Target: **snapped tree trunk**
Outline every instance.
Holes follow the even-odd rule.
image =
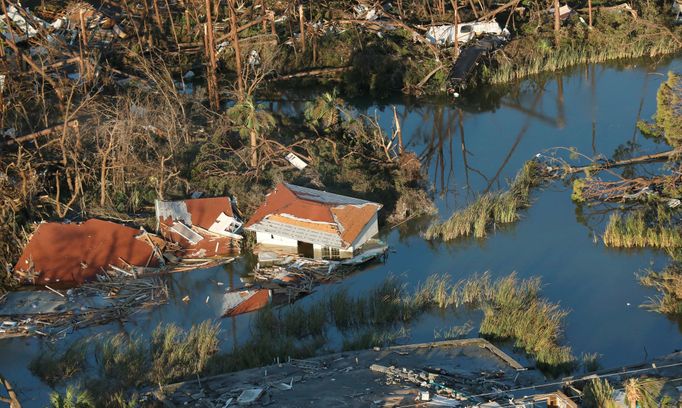
[[[20,408],[22,407],[19,401],[16,393],[9,381],[5,379],[1,374],[0,376],[0,383],[5,389],[7,393],[9,398],[5,398],[0,396],[0,402],[4,402],[9,404],[10,408]]]
[[[302,4],[299,4],[299,9],[298,7],[299,14],[300,36],[301,44],[301,48],[302,54],[305,54],[306,50],[305,31],[305,22],[304,9]]]
[[[229,0],[229,7],[231,30],[231,40],[235,54],[235,65],[237,80],[238,100],[243,101],[244,99],[244,86],[242,73],[241,54],[238,35],[238,26],[235,8],[235,0]]]
[[[258,164],[257,139],[257,135],[255,131],[251,131],[250,134],[251,159],[251,167],[256,168]]]
[[[206,0],[206,23],[204,27],[205,41],[205,50],[207,57],[207,81],[210,106],[214,111],[218,111],[220,107],[220,101],[217,78],[216,74],[217,66],[215,43],[211,10],[211,0]]]
[[[559,0],[554,0],[554,25],[555,39],[555,43],[558,48],[559,45],[560,23],[560,9],[559,11],[560,5]]]

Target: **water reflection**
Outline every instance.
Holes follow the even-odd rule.
[[[570,199],[570,185],[557,182],[533,194],[533,205],[514,226],[493,232],[488,240],[462,239],[453,243],[427,242],[419,235],[429,220],[421,219],[382,231],[382,236],[393,249],[388,261],[353,275],[339,284],[322,286],[299,303],[312,305],[334,290],[345,287],[351,294],[368,290],[391,274],[400,276],[412,286],[434,273],[447,273],[458,279],[489,270],[494,278],[517,270],[519,277],[543,276],[543,294],[570,310],[564,338],[578,356],[582,351],[603,354],[603,364],[609,366],[639,362],[647,349],[649,356],[671,352],[682,344],[679,323],[637,307],[656,292],[639,285],[633,274],[646,267],[660,268],[669,261],[663,253],[649,250],[629,251],[606,249],[596,237],[602,232],[607,208],[575,206]],[[380,103],[370,100],[351,101],[358,112],[377,117],[381,126],[389,132],[393,125],[393,104],[400,120],[405,146],[418,155],[427,171],[441,217],[446,217],[482,192],[502,188],[526,161],[537,153],[554,146],[573,146],[588,156],[637,154],[663,148],[654,142],[641,137],[635,129],[637,119],[648,119],[655,111],[657,89],[669,69],[680,69],[682,59],[663,63],[655,68],[656,75],[650,74],[651,66],[624,68],[603,65],[577,68],[561,76],[549,75],[543,81],[527,82],[511,87],[482,87],[456,101],[438,100],[417,103],[403,98]],[[241,280],[253,269],[254,260],[248,255],[226,266],[170,276],[172,295],[169,304],[120,323],[81,331],[59,344],[65,346],[79,337],[109,332],[141,333],[148,336],[160,322],[173,322],[184,328],[207,319],[218,319],[222,312],[221,296],[227,288],[241,286]],[[0,360],[5,373],[20,391],[27,406],[44,406],[49,390],[27,371],[27,363],[47,345],[38,339],[17,339],[0,342]],[[477,317],[445,314],[421,318],[411,329],[411,341],[432,341],[435,329],[452,326]],[[222,320],[222,346],[226,350],[250,339],[253,313]],[[306,98],[270,103],[273,110],[290,114],[304,110]],[[189,304],[181,301],[188,294]]]

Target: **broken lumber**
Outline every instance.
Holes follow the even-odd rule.
[[[61,132],[66,128],[72,128],[77,129],[79,125],[79,121],[77,119],[69,121],[65,124],[56,126],[22,136],[11,139],[4,142],[4,146],[9,146],[26,142],[34,140],[42,136],[46,136]]]
[[[521,0],[512,0],[506,4],[499,7],[483,15],[476,20],[479,21],[484,21],[489,19],[495,16],[501,12],[509,8],[517,5],[520,1]]]
[[[284,75],[279,76],[272,79],[273,80],[285,80],[310,76],[318,76],[332,74],[337,74],[349,71],[353,67],[348,66],[346,67],[341,67],[323,68],[310,70]]]

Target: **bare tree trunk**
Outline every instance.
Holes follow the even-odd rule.
[[[238,25],[234,6],[235,0],[228,0],[229,9],[231,26],[231,39],[235,55],[235,60],[237,80],[238,98],[240,101],[244,100],[244,86],[242,73],[241,56],[238,34]]]
[[[403,151],[403,144],[402,131],[400,123],[395,105],[393,107],[394,123],[396,135],[398,139],[398,150],[400,156],[401,154],[402,157]]]
[[[451,0],[451,3],[453,7],[454,11],[454,17],[455,35],[454,40],[455,54],[458,59],[459,56],[459,37],[458,39],[459,28],[458,23],[459,25],[458,8],[458,0]]]
[[[473,0],[469,0],[469,3],[475,18],[478,19],[479,17],[478,12],[477,12],[475,4],[474,5]]]
[[[250,136],[251,158],[251,166],[252,168],[256,168],[258,164],[257,140],[257,135],[255,131],[251,130],[250,132]]]
[[[299,12],[299,16],[300,34],[301,46],[302,54],[305,54],[306,50],[305,31],[305,19],[303,5],[299,4],[298,10]]]
[[[559,46],[560,24],[560,9],[559,11],[560,5],[559,0],[554,0],[554,23],[555,39],[555,43],[557,47]]]
[[[163,28],[157,0],[152,0],[153,4],[154,14],[154,19],[159,31],[159,33],[163,33]]]
[[[207,55],[207,77],[210,105],[214,111],[218,111],[220,108],[220,99],[216,74],[217,66],[215,44],[213,30],[213,26],[211,10],[211,0],[206,0],[206,24],[204,25],[205,43],[205,51]]]
[[[588,0],[588,23],[590,28],[592,28],[593,23],[592,18],[592,0]]]
[[[4,402],[9,403],[10,408],[20,408],[22,407],[19,401],[16,393],[8,380],[7,380],[0,374],[0,382],[6,390],[9,398],[0,397],[0,402]]]

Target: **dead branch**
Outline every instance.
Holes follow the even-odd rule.
[[[635,164],[641,164],[669,160],[682,154],[682,148],[677,148],[668,151],[652,154],[640,156],[633,158],[616,161],[609,161],[582,166],[574,167],[569,166],[563,170],[567,174],[574,174],[582,172],[592,172]]]
[[[70,121],[65,124],[56,126],[22,136],[11,139],[4,142],[4,145],[8,146],[22,143],[34,140],[40,137],[45,136],[61,135],[63,131],[65,131],[69,128],[78,129],[79,125],[79,121],[76,119]]]

